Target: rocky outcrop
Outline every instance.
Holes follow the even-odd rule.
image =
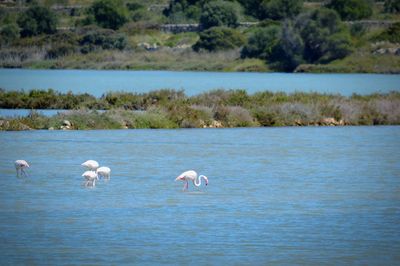
[[[318,121],[310,122],[303,121],[300,119],[295,119],[293,125],[296,126],[342,126],[346,125],[345,121],[343,119],[337,120],[335,118],[331,117],[325,117]]]
[[[137,46],[140,48],[142,48],[148,51],[155,51],[159,49],[158,45],[155,43],[151,44],[144,42],[143,43],[139,43]]]
[[[345,125],[344,120],[340,119],[339,121],[332,117],[327,117],[329,118],[323,118],[321,122],[321,125],[332,126],[341,126]]]
[[[176,34],[176,33],[189,32],[198,32],[202,30],[202,26],[199,24],[163,24],[165,25],[161,25],[161,30],[165,32],[168,32]]]
[[[68,120],[64,120],[61,127],[59,128],[63,130],[68,130],[72,129],[72,123]]]
[[[214,120],[208,125],[203,125],[203,128],[222,128],[224,127],[220,121]]]
[[[356,25],[361,25],[364,27],[369,29],[374,28],[386,28],[399,21],[387,20],[359,20],[355,21],[345,21],[345,23],[349,25],[353,25],[358,24]]]
[[[197,23],[192,23],[194,24],[165,24],[161,25],[161,30],[165,32],[168,32],[176,34],[176,33],[189,32],[198,32],[203,30],[203,26],[202,25]],[[260,23],[258,22],[240,22],[238,27],[243,27],[247,28],[250,27],[255,26]]]
[[[380,48],[374,51],[373,52],[374,55],[382,55],[387,54],[392,55],[396,55],[400,56],[400,47],[392,47],[390,48]]]

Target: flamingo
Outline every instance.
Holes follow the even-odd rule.
[[[24,175],[25,176],[27,176],[24,170],[24,168],[29,168],[29,164],[24,160],[16,160],[14,164],[15,164],[16,171],[17,173],[17,177],[20,177],[20,173]]]
[[[103,166],[99,168],[96,170],[96,174],[97,172],[98,176],[100,176],[104,177],[104,178],[109,180],[110,178],[111,169],[108,167]]]
[[[93,160],[88,160],[81,164],[83,166],[89,170],[92,171],[96,171],[96,170],[99,166],[98,162]]]
[[[86,180],[85,186],[87,187],[91,182],[91,186],[94,187],[95,187],[95,181],[98,180],[98,176],[96,172],[92,171],[86,171],[82,174],[83,178],[84,176]]]
[[[187,190],[188,188],[188,181],[191,180],[196,187],[200,187],[201,185],[201,179],[202,177],[205,181],[205,184],[207,187],[208,183],[208,179],[206,176],[202,175],[198,176],[196,172],[194,170],[191,170],[184,172],[178,176],[175,180],[176,181],[185,181],[184,188],[183,186],[183,191]]]

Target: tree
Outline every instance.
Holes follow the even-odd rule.
[[[334,9],[339,14],[343,21],[344,20],[357,20],[370,17],[372,14],[372,3],[368,0],[332,0],[325,6],[328,8]]]
[[[267,59],[271,56],[272,52],[276,47],[279,42],[280,37],[281,33],[281,27],[277,26],[267,26],[269,27],[259,28],[252,33],[249,38],[247,44],[243,48],[241,52],[241,57],[244,58],[246,57]]]
[[[205,5],[202,11],[200,19],[200,23],[205,30],[212,27],[219,26],[236,27],[238,24],[238,19],[239,19],[237,7],[231,2],[225,1],[214,1]]]
[[[14,23],[10,24],[6,24],[3,28],[2,27],[0,32],[1,40],[2,40],[0,43],[4,43],[8,44],[19,38],[20,34],[20,30],[16,24]]]
[[[242,50],[241,57],[256,57],[266,60],[272,68],[283,71],[292,71],[300,64],[304,62],[311,63],[327,63],[333,60],[345,57],[351,52],[351,43],[349,30],[341,21],[337,13],[333,10],[323,8],[307,13],[301,14],[295,19],[294,23],[290,20],[284,21],[283,26],[272,25],[258,29],[250,36],[247,43]]]
[[[342,58],[351,52],[351,43],[349,29],[341,22],[340,18],[336,12],[332,10],[324,8],[322,8],[298,17],[296,21],[295,27],[299,31],[304,43],[304,57],[307,62],[314,63],[325,63],[335,59]]]
[[[265,19],[267,18],[277,20],[292,18],[299,14],[302,8],[303,4],[303,0],[263,0],[258,8],[260,8],[259,15],[260,19]]]
[[[239,3],[244,7],[245,11],[247,14],[252,16],[258,18],[259,16],[260,11],[259,8],[263,0],[238,0]]]
[[[299,65],[304,62],[303,56],[304,52],[304,44],[302,39],[297,30],[295,29],[290,21],[286,21],[283,26],[281,32],[279,41],[272,51],[269,57],[269,61],[271,62],[271,66],[276,69],[286,71],[292,71]]]
[[[385,0],[384,4],[384,8],[385,12],[392,13],[400,13],[400,0]]]
[[[42,33],[51,34],[56,32],[57,22],[57,17],[49,8],[37,5],[34,5],[28,9],[22,14],[18,17],[17,22],[21,30],[21,36],[24,37],[32,36],[42,34]]]
[[[93,15],[95,20],[98,25],[104,28],[109,28],[115,30],[121,27],[125,23],[127,22],[127,10],[124,5],[122,0],[116,0],[112,1],[104,0],[96,0],[92,5],[89,10],[89,15]]]
[[[289,21],[284,23],[283,27],[273,25],[256,30],[249,38],[248,42],[242,50],[241,55],[243,57],[254,57],[263,59],[270,63],[271,67],[281,71],[293,71],[298,65],[304,61],[303,58],[304,45],[300,35]]]
[[[242,46],[245,42],[244,38],[237,30],[225,27],[214,27],[212,28],[200,33],[200,38],[193,47],[194,51],[198,51],[202,49],[210,51],[214,51],[232,49]]]

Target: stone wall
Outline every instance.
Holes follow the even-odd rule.
[[[359,24],[369,29],[374,28],[387,28],[393,24],[396,23],[400,22],[400,21],[379,20],[378,20],[360,20],[356,21],[346,21],[345,23],[351,26],[352,25]]]

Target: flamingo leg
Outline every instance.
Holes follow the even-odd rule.
[[[27,175],[25,171],[24,172],[23,168],[21,168],[21,171],[26,178],[27,176]]]
[[[19,173],[19,169],[17,167],[16,169],[17,177],[19,178],[20,177]]]
[[[183,191],[188,190],[188,182],[186,179],[183,189]]]

